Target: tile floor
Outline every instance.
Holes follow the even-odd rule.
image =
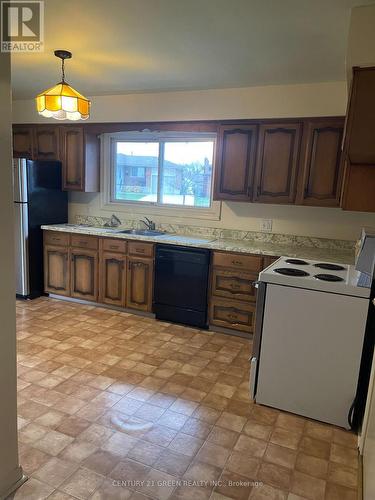
[[[195,330],[107,309],[42,298],[17,304],[19,371],[19,423],[20,461],[30,478],[15,494],[16,499],[34,500],[48,498],[52,500],[85,499],[202,499],[223,500],[227,499],[354,500],[357,495],[357,456],[355,436],[342,430],[254,404],[249,400],[248,389],[250,342],[240,338]]]

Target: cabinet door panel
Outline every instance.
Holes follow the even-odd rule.
[[[375,108],[375,95],[374,91],[375,85],[375,67],[354,68],[348,107],[344,149],[348,162],[352,165],[371,165],[375,167],[375,142],[374,138]]]
[[[67,190],[71,190],[84,191],[84,133],[82,128],[62,127],[61,132],[62,153],[61,154],[63,166],[63,189]]]
[[[253,125],[247,126],[223,126],[219,128],[218,151],[216,161],[215,186],[215,199],[220,200],[234,200],[251,201],[251,195],[254,170],[257,132],[257,126]]]
[[[76,249],[72,248],[71,253],[71,296],[82,299],[96,301],[98,297],[98,257],[96,251]]]
[[[269,203],[293,203],[295,198],[296,184],[296,179],[300,145],[300,135],[301,127],[299,123],[287,124],[264,124],[260,128],[254,190],[253,201]]]
[[[38,160],[58,160],[60,155],[59,154],[59,129],[56,127],[47,128],[43,127],[38,127],[34,129],[34,158]]]
[[[233,301],[215,298],[211,300],[210,311],[210,324],[247,333],[252,333],[255,313],[255,304]]]
[[[65,247],[45,245],[44,250],[44,272],[45,292],[68,296],[70,295],[70,270],[69,249]]]
[[[343,119],[335,122],[315,122],[308,124],[306,134],[306,146],[304,154],[302,169],[302,180],[298,196],[297,203],[320,206],[339,206],[342,181],[342,176],[343,164],[341,160],[341,149],[343,130]]]
[[[115,305],[121,307],[125,306],[126,271],[126,257],[115,253],[103,252],[101,259],[100,266],[100,301],[107,304]]]
[[[13,158],[24,158],[31,159],[33,155],[33,135],[31,127],[13,127]]]
[[[128,257],[127,284],[126,303],[127,307],[150,312],[152,308],[153,270],[153,263],[152,259],[144,259]]]
[[[212,294],[216,296],[223,297],[250,302],[254,302],[256,298],[256,291],[252,283],[257,280],[259,274],[255,273],[243,272],[240,275],[237,271],[222,269],[214,269],[212,272]]]

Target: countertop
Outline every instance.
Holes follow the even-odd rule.
[[[130,240],[147,241],[155,243],[160,243],[171,244],[181,246],[189,246],[223,251],[271,256],[284,256],[349,264],[354,264],[354,252],[346,249],[326,248],[292,245],[279,244],[246,240],[222,239],[203,238],[200,236],[188,236],[173,234],[170,233],[157,236],[149,236],[120,233],[121,229],[104,228],[72,224],[60,224],[56,225],[44,225],[40,227],[44,230],[58,231]]]

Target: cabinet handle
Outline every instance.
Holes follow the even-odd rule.
[[[118,249],[118,246],[116,245],[110,245],[109,248],[114,250]]]
[[[232,260],[231,262],[233,265],[237,265],[241,266],[244,264],[240,261],[236,260]]]
[[[144,253],[145,251],[145,249],[141,248],[137,248],[135,249],[136,253]]]
[[[230,283],[230,288],[234,290],[236,290],[240,289],[240,285],[236,283],[232,283],[231,285]]]

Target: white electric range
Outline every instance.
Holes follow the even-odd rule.
[[[356,393],[370,294],[370,283],[362,283],[360,274],[353,266],[282,257],[259,274],[253,356],[251,360],[250,391],[255,402],[344,427],[349,427],[348,418]]]

